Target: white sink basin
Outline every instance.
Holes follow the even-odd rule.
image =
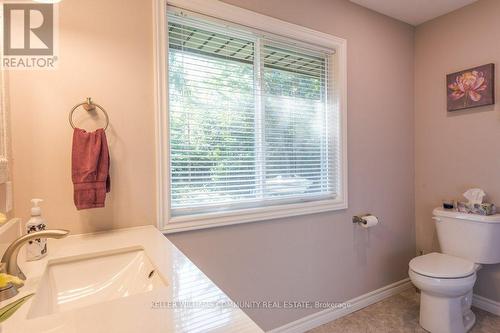
[[[139,247],[134,247],[88,255],[65,258],[49,262],[42,277],[27,317],[32,318],[91,305],[150,291],[167,286],[167,284],[156,270],[143,249]]]

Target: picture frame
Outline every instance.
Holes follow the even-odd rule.
[[[447,75],[446,81],[447,87],[447,111],[453,111],[495,104],[495,88],[494,83],[495,65],[491,63],[452,73]]]

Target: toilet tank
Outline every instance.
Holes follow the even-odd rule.
[[[433,210],[433,218],[435,221],[438,238],[442,253],[448,254],[467,259],[473,262],[481,264],[493,264],[500,263],[500,214],[485,216],[465,213],[437,208]]]

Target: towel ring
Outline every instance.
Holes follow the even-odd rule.
[[[83,106],[84,109],[89,112],[97,109],[101,110],[104,115],[106,120],[106,124],[104,128],[105,131],[108,127],[109,123],[109,117],[105,109],[98,104],[94,103],[90,97],[88,97],[85,102],[75,105],[71,110],[69,116],[69,122],[72,128],[75,129],[76,127],[73,122],[73,116],[74,112],[78,107]]]

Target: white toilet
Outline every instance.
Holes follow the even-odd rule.
[[[420,313],[420,324],[423,328],[432,333],[466,333],[474,324],[476,315],[471,311],[472,295],[472,289],[476,280],[476,272],[481,268],[481,264],[493,264],[500,263],[500,214],[485,216],[463,213],[436,208],[433,212],[438,238],[442,253],[432,253],[417,257],[411,260],[409,264],[409,276],[414,285],[421,290]]]

